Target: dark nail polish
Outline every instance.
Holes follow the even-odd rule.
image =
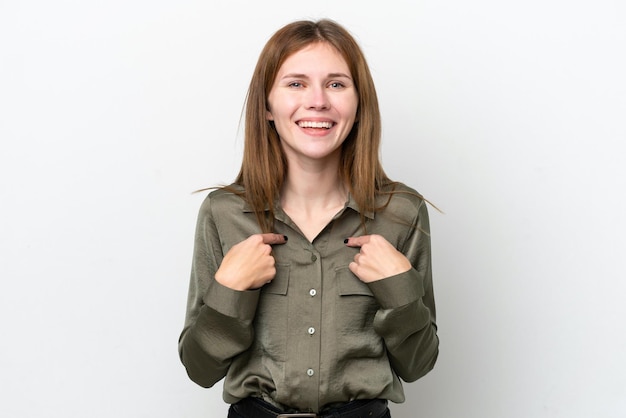
[[[285,235],[283,235],[286,242],[287,240],[288,242],[288,237]]]
[[[347,244],[349,240],[347,237],[345,240],[344,238],[344,244]]]

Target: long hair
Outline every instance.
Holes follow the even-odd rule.
[[[268,97],[280,67],[289,56],[314,43],[320,42],[327,43],[335,48],[345,60],[353,78],[358,97],[358,105],[355,123],[342,145],[340,166],[338,175],[346,183],[353,198],[360,208],[362,223],[364,219],[363,213],[376,210],[376,196],[389,181],[380,162],[379,153],[381,134],[381,120],[377,96],[372,77],[364,55],[356,41],[347,30],[334,21],[325,19],[317,21],[299,21],[288,24],[276,32],[268,41],[261,53],[252,77],[247,96],[245,110],[244,148],[241,168],[235,182],[243,188],[241,195],[256,214],[261,229],[265,232],[272,232],[275,207],[287,170],[287,160],[282,150],[278,134],[273,124],[267,119]]]

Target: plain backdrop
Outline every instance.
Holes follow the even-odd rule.
[[[196,214],[204,195],[191,191],[232,181],[238,171],[242,150],[241,113],[250,76],[261,48],[275,30],[294,19],[330,17],[345,25],[357,38],[367,56],[379,92],[384,126],[382,158],[389,175],[418,189],[445,213],[431,210],[435,288],[441,344],[436,369],[416,383],[406,384],[407,403],[392,406],[393,418],[475,418],[622,417],[626,415],[625,253],[626,171],[626,4],[622,0],[428,1],[297,1],[0,0],[0,415],[4,417],[125,417],[132,418],[225,417],[227,407],[221,399],[222,383],[204,390],[190,381],[178,359],[177,340],[183,324]]]

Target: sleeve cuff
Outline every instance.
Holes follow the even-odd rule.
[[[252,320],[255,315],[260,293],[260,290],[241,291],[233,290],[218,283],[214,282],[209,291],[204,295],[203,300],[205,304],[223,315],[244,320]]]
[[[406,272],[380,280],[369,283],[368,286],[383,309],[388,309],[395,308],[407,305],[421,298],[424,294],[424,289],[421,275],[413,268]]]

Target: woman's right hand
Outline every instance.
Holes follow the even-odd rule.
[[[260,288],[273,279],[276,273],[275,262],[274,258],[271,253],[272,249],[271,245],[277,245],[287,243],[287,237],[281,234],[267,233],[265,234],[256,234],[233,246],[226,254],[222,262],[215,275],[216,281],[222,285],[235,290],[242,291]]]

